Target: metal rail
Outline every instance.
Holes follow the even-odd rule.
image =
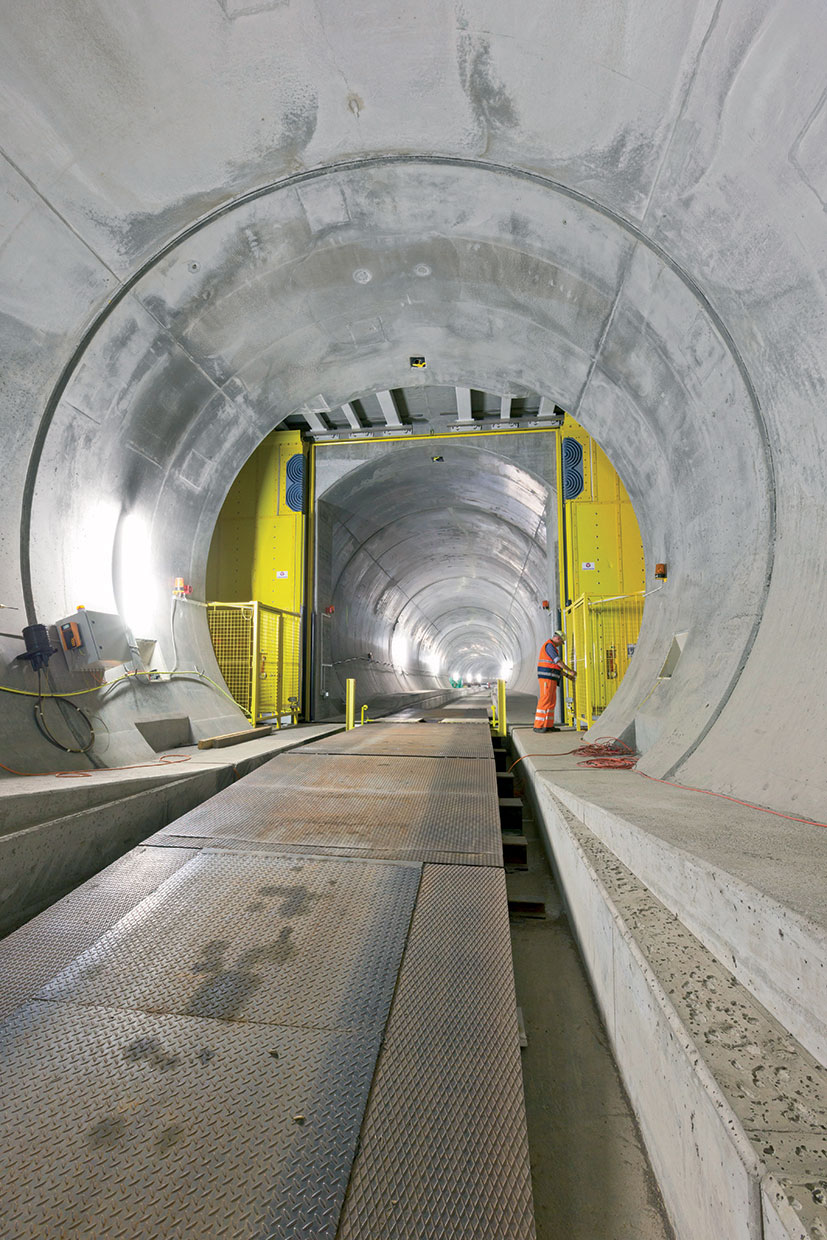
[[[207,613],[209,630],[219,667],[232,696],[254,725],[260,722],[269,722],[279,729],[288,717],[295,724],[301,709],[302,679],[302,616],[298,613],[279,609],[255,600],[244,602],[207,602]]]

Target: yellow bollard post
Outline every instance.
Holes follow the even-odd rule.
[[[497,682],[497,734],[504,738],[507,734],[506,703],[506,681],[500,678]]]
[[[353,730],[355,726],[355,690],[356,684],[355,679],[346,679],[346,730]]]

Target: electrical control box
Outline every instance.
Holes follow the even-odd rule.
[[[77,671],[92,667],[105,667],[131,662],[133,658],[134,638],[120,615],[79,609],[76,613],[56,622],[58,641],[70,670]]]

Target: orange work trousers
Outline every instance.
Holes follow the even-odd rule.
[[[554,726],[557,689],[557,682],[552,679],[538,679],[539,695],[534,724],[534,730],[547,730]]]

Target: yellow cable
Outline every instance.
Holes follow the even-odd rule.
[[[664,678],[665,677],[658,677],[654,685],[642,700],[638,704],[635,710],[639,710],[642,706],[652,695]]]
[[[71,698],[94,692],[98,692],[122,681],[133,678],[139,673],[130,673],[98,686],[68,693],[46,693],[40,694],[35,692],[16,689],[0,685],[0,691],[14,694],[39,698]]]
[[[175,676],[194,676],[207,682],[230,701],[237,705],[234,698],[229,694],[214,681],[203,673],[194,669],[190,671],[178,671],[170,673],[152,671],[148,672],[131,672],[94,687],[67,693],[40,693],[16,689],[0,685],[0,691],[18,695],[40,698],[69,699],[86,694],[104,692],[117,684],[125,681],[138,679],[141,684],[139,677],[147,675],[158,675],[171,678]]]

